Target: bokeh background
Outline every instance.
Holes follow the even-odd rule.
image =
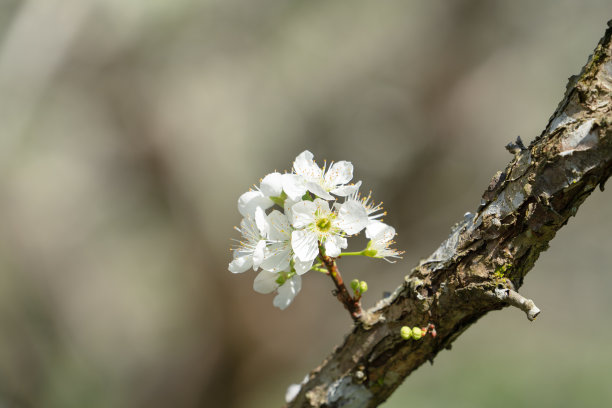
[[[241,221],[235,205],[238,196],[271,170],[289,170],[294,156],[308,148],[320,160],[349,160],[355,164],[355,175],[389,211],[385,220],[399,230],[398,247],[406,251],[404,260],[394,264],[365,259],[343,259],[340,265],[346,279],[368,280],[367,306],[398,285],[418,260],[431,254],[465,212],[475,210],[491,176],[512,158],[502,147],[520,134],[527,143],[540,133],[563,94],[568,76],[578,73],[612,17],[611,1],[329,1],[1,0],[0,5],[0,407],[229,407],[274,407],[282,405],[286,388],[320,363],[350,329],[350,317],[330,294],[332,284],[322,275],[311,272],[294,304],[282,312],[272,306],[272,298],[252,291],[253,272],[235,276],[227,271],[233,227]],[[519,310],[506,310],[487,315],[430,365],[416,371],[384,406],[477,407],[598,407],[612,405],[612,296],[612,219],[611,192],[595,192],[540,258],[521,290],[544,311],[538,321],[530,324]]]

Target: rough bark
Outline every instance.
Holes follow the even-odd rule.
[[[604,184],[612,172],[612,132],[610,111],[612,107],[612,20],[605,34],[579,75],[570,78],[564,97],[541,134],[526,149],[520,142],[508,145],[515,156],[504,171],[496,174],[484,194],[479,208],[454,226],[448,239],[427,259],[414,268],[394,293],[369,310],[344,341],[309,377],[289,407],[375,407],[387,399],[411,372],[450,346],[455,339],[487,312],[511,305],[520,308],[532,321],[539,312],[533,301],[523,298],[516,290],[522,285],[524,277],[556,234],[597,186],[603,190]],[[426,326],[431,322],[436,325],[437,338],[427,337],[418,341],[401,339],[400,332],[402,326]]]

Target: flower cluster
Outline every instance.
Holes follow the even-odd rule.
[[[342,255],[358,255],[387,259],[400,257],[401,252],[391,248],[395,234],[395,229],[379,220],[384,214],[380,205],[372,204],[370,195],[362,198],[358,191],[361,183],[349,184],[353,177],[353,167],[350,162],[340,161],[321,168],[315,162],[312,152],[304,151],[294,160],[292,172],[283,174],[276,172],[269,174],[262,179],[259,186],[241,195],[238,201],[238,210],[244,218],[237,229],[242,235],[235,248],[228,270],[234,273],[241,273],[250,269],[261,270],[254,281],[254,290],[263,294],[278,292],[272,304],[281,309],[286,309],[301,289],[301,276],[312,269],[322,271],[321,255],[336,258]],[[366,248],[359,252],[342,252],[348,245],[347,238],[363,231],[370,240]]]

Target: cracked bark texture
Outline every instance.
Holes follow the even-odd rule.
[[[603,190],[604,184],[612,172],[612,132],[610,111],[612,107],[612,22],[579,75],[570,78],[563,98],[543,131],[527,148],[514,144],[514,157],[504,171],[496,173],[484,194],[479,208],[473,213],[469,213],[453,227],[450,235],[431,256],[415,267],[393,294],[368,311],[363,322],[355,326],[338,348],[312,373],[288,407],[374,407],[385,401],[412,371],[433,358],[487,312],[520,303],[511,299],[523,282],[524,277],[533,267],[541,252],[546,250],[558,230],[563,227],[593,190],[598,186]],[[430,322],[435,323],[438,334],[436,338],[427,337],[418,341],[405,341],[400,336],[401,326],[425,326]]]

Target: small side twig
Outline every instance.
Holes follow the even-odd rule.
[[[363,313],[361,306],[360,299],[352,297],[346,287],[334,259],[326,255],[323,249],[320,246],[319,250],[320,258],[327,269],[332,280],[336,287],[335,294],[338,299],[350,313],[354,321],[359,321]]]
[[[514,290],[506,288],[497,288],[492,296],[498,299],[507,303],[512,306],[516,307],[526,313],[527,317],[530,321],[534,321],[541,311],[535,304],[533,300],[524,297]]]

